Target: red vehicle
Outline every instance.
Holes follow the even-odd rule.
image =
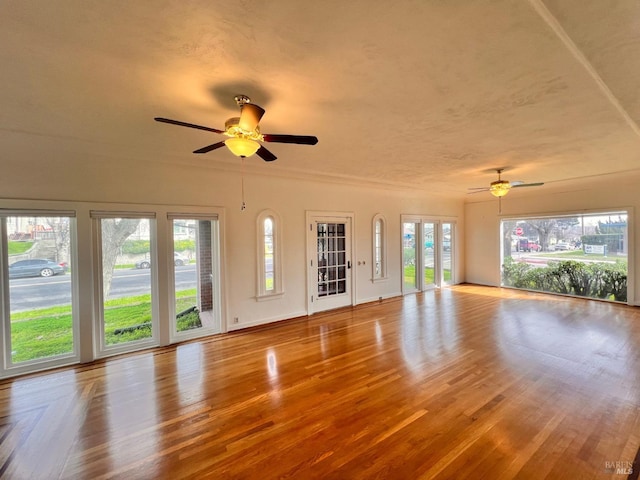
[[[542,246],[538,243],[530,240],[526,238],[519,238],[516,244],[516,251],[534,252],[538,252],[542,250]]]

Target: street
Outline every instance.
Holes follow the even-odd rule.
[[[10,297],[11,311],[15,312],[71,304],[71,275],[67,274],[44,278],[40,277],[24,278],[10,279]],[[148,294],[150,290],[150,269],[127,269],[125,270],[115,270],[109,299]],[[196,266],[194,264],[176,267],[176,288],[182,290],[196,287]]]

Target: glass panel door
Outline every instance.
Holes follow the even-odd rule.
[[[422,291],[454,283],[453,274],[454,268],[453,263],[455,238],[454,240],[455,222],[443,222],[420,216],[402,216],[403,268],[403,277],[402,290],[404,294]]]
[[[342,223],[317,223],[318,285],[318,297],[346,294],[347,284],[346,236],[346,224]]]
[[[437,281],[436,249],[437,241],[436,224],[432,222],[426,222],[422,224],[423,238],[423,278],[424,280],[423,289],[427,289],[436,287]]]
[[[309,238],[313,243],[309,250],[315,253],[311,260],[311,269],[310,273],[313,284],[312,295],[312,311],[320,311],[352,305],[351,288],[351,223],[350,219],[326,217],[316,217],[312,225],[313,235]]]
[[[7,365],[13,365],[75,354],[74,326],[72,307],[73,276],[69,273],[71,252],[72,217],[52,217],[14,216],[3,219],[7,252],[9,295],[9,314],[6,339]]]
[[[219,333],[221,329],[218,300],[219,278],[216,249],[217,241],[216,221],[210,220],[188,219],[173,219],[173,246],[175,318],[174,334],[185,336],[197,336],[213,333]]]
[[[418,243],[416,233],[420,231],[420,223],[410,222],[403,222],[403,293],[409,293],[418,291],[419,287],[419,278],[418,274],[419,270],[418,260],[419,258]]]
[[[157,267],[152,256],[150,229],[152,219],[144,218],[99,218],[101,244],[102,268],[102,346],[106,347],[148,340],[153,338],[152,309],[152,274]]]
[[[450,285],[454,283],[453,272],[453,256],[454,234],[454,224],[446,222],[442,222],[442,285]]]

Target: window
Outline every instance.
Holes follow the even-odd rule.
[[[621,302],[627,302],[629,235],[629,215],[627,211],[606,212],[545,217],[521,217],[502,220],[502,286]]]
[[[258,250],[257,260],[258,270],[258,277],[257,299],[269,298],[283,294],[282,284],[280,244],[280,221],[278,215],[273,211],[269,210],[265,210],[258,216],[257,223],[257,228],[258,236],[257,240]]]
[[[177,339],[191,338],[221,332],[220,276],[219,261],[219,238],[218,221],[215,215],[200,216],[171,214],[169,219],[172,223],[172,232],[174,276],[174,321],[172,327],[172,338]]]
[[[62,212],[41,213],[16,211],[0,219],[3,239],[2,264],[6,265],[6,271],[2,272],[3,292],[3,302],[7,304],[2,310],[4,323],[4,360],[2,370],[12,370],[18,374],[30,369],[48,367],[64,364],[77,358],[77,315],[73,300],[75,283],[73,255],[76,235],[76,221],[72,212],[66,214]]]
[[[386,257],[386,223],[385,218],[379,214],[374,216],[373,221],[373,246],[372,277],[373,281],[387,278]]]
[[[125,214],[100,213],[92,212],[96,222],[100,269],[101,301],[97,306],[99,323],[97,330],[99,337],[99,350],[103,353],[117,353],[157,345],[157,327],[154,312],[157,270],[157,258],[155,248],[155,219],[153,214],[123,213]]]

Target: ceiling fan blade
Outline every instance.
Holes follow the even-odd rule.
[[[475,191],[470,191],[466,194],[471,194],[482,193],[490,191],[488,188],[482,188],[480,189],[472,189]]]
[[[263,146],[259,146],[261,147],[256,151],[257,156],[258,155],[264,160],[268,162],[276,160],[277,158],[273,153],[268,150]]]
[[[207,131],[221,134],[224,133],[222,130],[217,129],[203,126],[189,123],[170,119],[161,117],[155,117],[154,120],[165,123],[181,126],[198,129]]]
[[[259,106],[251,103],[245,103],[241,108],[241,113],[238,125],[240,128],[248,132],[254,132],[260,120],[266,111]]]
[[[545,184],[541,182],[539,182],[537,183],[519,184],[515,185],[511,184],[512,188],[523,187],[541,186]]]
[[[198,154],[207,153],[211,151],[219,148],[225,145],[224,141],[221,141],[201,148],[194,151],[193,153]]]
[[[263,140],[267,142],[271,142],[286,143],[295,144],[314,145],[318,143],[318,139],[314,136],[294,135],[263,134]]]

